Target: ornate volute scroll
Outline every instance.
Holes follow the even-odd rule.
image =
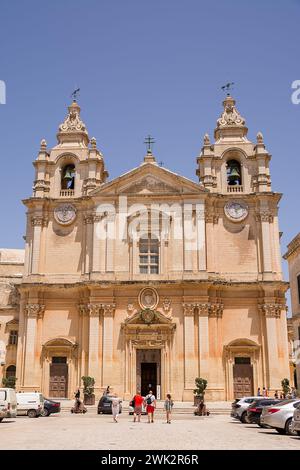
[[[184,303],[182,304],[183,308],[184,316],[193,316],[195,311],[196,304],[190,303]]]
[[[220,302],[204,303],[200,303],[197,302],[193,303],[183,303],[184,316],[193,316],[196,311],[199,315],[204,316],[214,317],[221,318],[223,314],[224,305]]]
[[[27,317],[32,318],[39,318],[43,316],[45,311],[45,305],[40,304],[36,303],[31,303],[33,304],[26,304],[25,307],[25,311],[27,315]]]
[[[108,316],[113,316],[115,312],[115,307],[116,307],[114,303],[110,304],[102,303],[88,303],[86,304],[79,304],[78,307],[79,314],[82,316],[88,315],[90,317],[96,317],[101,315],[102,314],[107,317]]]

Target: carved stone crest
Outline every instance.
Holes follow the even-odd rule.
[[[152,310],[147,308],[147,309],[142,310],[140,314],[141,316],[141,318],[145,323],[150,324],[155,320],[156,316],[155,311]]]
[[[145,309],[154,310],[157,306],[159,301],[159,297],[157,291],[153,288],[149,287],[145,287],[147,288],[142,289],[139,294],[138,299],[139,304],[142,310],[147,310]]]
[[[57,223],[61,224],[62,225],[68,225],[72,223],[75,220],[76,216],[76,208],[71,204],[66,204],[68,203],[64,204],[61,204],[55,208],[54,213],[54,217]]]

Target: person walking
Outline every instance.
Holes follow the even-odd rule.
[[[164,405],[164,408],[166,412],[166,417],[168,425],[169,424],[171,424],[171,417],[172,409],[174,404],[171,398],[171,395],[167,393],[166,398]]]
[[[118,397],[116,393],[115,393],[112,398],[112,409],[113,421],[117,423],[118,421],[118,417],[120,410],[120,404],[122,400],[119,398]]]
[[[136,422],[136,419],[140,422],[142,411],[142,404],[143,406],[144,399],[141,395],[139,390],[137,390],[137,392],[135,396],[133,397],[132,401],[132,405],[134,409],[134,420],[132,421]]]
[[[257,390],[257,396],[261,396],[261,391],[260,386]]]
[[[267,392],[265,387],[263,387],[263,397],[266,397],[267,396]]]
[[[278,390],[275,390],[274,397],[276,399],[280,398],[279,397]]]
[[[103,392],[103,396],[106,396],[110,394],[110,386],[107,386],[106,390]]]
[[[80,391],[79,388],[75,394],[75,399],[80,399]]]
[[[156,405],[156,399],[151,389],[148,394],[145,398],[146,409],[148,417],[148,423],[154,423],[154,412]]]

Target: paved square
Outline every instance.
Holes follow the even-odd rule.
[[[157,411],[156,422],[152,424],[147,424],[147,417],[143,415],[141,423],[132,423],[132,417],[125,413],[120,416],[119,423],[113,423],[111,415],[98,415],[91,411],[84,415],[72,415],[65,412],[45,418],[32,419],[24,417],[4,421],[0,424],[1,440],[1,449],[86,449],[90,450],[147,449],[163,450],[172,449],[263,449],[279,449],[300,450],[300,437],[281,436],[274,430],[262,429],[255,425],[244,425],[224,415],[212,415],[208,417],[199,417],[174,415],[172,424],[165,424],[162,411]]]

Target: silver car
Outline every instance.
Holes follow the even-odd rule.
[[[300,403],[296,408],[294,412],[294,413],[292,421],[292,431],[298,435],[299,437],[300,435]]]
[[[238,399],[234,400],[236,401],[232,403],[232,406],[231,417],[238,419],[243,423],[247,423],[247,409],[254,401],[263,398],[260,396],[253,396],[251,397],[245,397]]]
[[[300,402],[300,399],[290,399],[281,402],[275,405],[264,407],[261,416],[260,423],[266,426],[273,428],[280,434],[297,435],[296,431],[292,430],[292,421],[295,409]]]

